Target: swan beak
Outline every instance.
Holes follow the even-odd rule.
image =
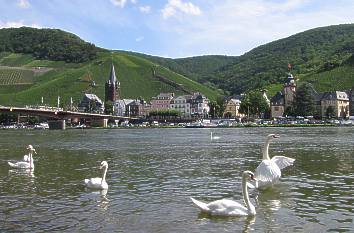
[[[257,180],[253,174],[251,174],[250,177],[251,180],[256,181]]]

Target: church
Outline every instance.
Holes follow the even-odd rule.
[[[121,98],[120,87],[120,83],[117,79],[116,77],[114,64],[112,63],[110,74],[108,79],[105,84],[105,102],[110,101],[114,103],[118,100],[122,99]]]

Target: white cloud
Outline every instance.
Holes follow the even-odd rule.
[[[18,0],[16,5],[21,8],[29,8],[30,6],[30,4],[28,0]]]
[[[0,28],[17,28],[25,26],[29,27],[38,28],[43,28],[37,24],[27,24],[22,21],[24,20],[16,21],[12,21],[4,22],[0,20]]]
[[[135,39],[136,42],[140,42],[145,39],[144,38],[143,36],[142,36],[139,37]]]
[[[127,1],[128,0],[110,0],[113,5],[118,6],[122,8],[124,7]]]
[[[140,6],[139,9],[142,13],[150,13],[151,9],[151,7],[149,6]]]
[[[201,13],[201,11],[199,7],[190,2],[184,2],[181,0],[169,0],[168,2],[162,10],[161,10],[163,18],[166,19],[170,17],[174,16],[179,12],[189,15],[200,15]]]
[[[351,12],[354,7],[354,1],[348,0],[339,0],[335,4],[329,1],[313,0],[287,0],[281,1],[259,0],[227,0],[211,1],[205,0],[203,7],[203,14],[199,17],[195,17],[192,19],[188,17],[180,18],[179,22],[166,20],[161,22],[160,28],[173,39],[176,46],[168,48],[164,53],[179,57],[207,54],[217,54],[240,55],[260,45],[279,39],[313,28],[337,24],[350,23],[354,23],[354,16]],[[167,18],[177,13],[175,8],[171,6],[165,8],[164,17]]]

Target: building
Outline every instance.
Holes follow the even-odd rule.
[[[165,109],[169,109],[170,107],[170,103],[173,98],[174,98],[175,94],[173,93],[161,93],[157,96],[156,97],[152,97],[151,104],[151,109],[154,110]]]
[[[288,76],[286,82],[283,87],[282,91],[277,92],[277,94],[271,98],[270,103],[271,117],[273,118],[280,117],[284,116],[284,114],[288,108],[293,106],[294,99],[296,95],[296,85],[295,80],[292,74],[288,72]]]
[[[152,106],[142,99],[137,99],[131,102],[126,105],[126,116],[133,117],[147,117]]]
[[[344,118],[348,118],[350,114],[350,99],[352,92],[347,93],[343,91],[337,91],[321,93],[317,93],[312,87],[311,94],[313,98],[315,110],[314,115],[316,117],[327,117]],[[296,94],[296,87],[295,80],[291,74],[289,73],[287,81],[282,91],[278,92],[276,95],[271,98],[271,118],[283,117],[287,111],[287,109],[292,107],[293,105]]]
[[[78,105],[78,111],[82,112],[86,112],[103,113],[104,111],[104,107],[103,103],[99,97],[98,97],[94,94],[85,94],[84,96]]]
[[[242,114],[239,112],[241,101],[239,98],[232,98],[226,102],[225,110],[224,111],[223,116],[226,118],[240,118],[244,117],[244,114]]]
[[[192,96],[190,95],[181,95],[183,96],[179,96],[171,100],[170,105],[170,109],[174,109],[180,111],[181,113],[181,117],[186,118],[190,118],[191,116],[191,107],[190,100]]]
[[[106,83],[105,86],[105,102],[110,101],[114,103],[116,100],[120,100],[121,99],[120,88],[120,82],[117,80],[115,72],[115,68],[113,64],[112,64],[109,78]]]
[[[114,103],[114,115],[119,116],[124,116],[128,115],[126,113],[126,106],[130,103],[134,101],[133,99],[119,99],[121,100],[116,100]]]
[[[330,117],[327,115],[331,115],[331,117],[340,118],[348,118],[350,114],[349,107],[349,97],[347,93],[346,92],[338,91],[335,91],[331,92],[327,92],[322,94],[321,103],[321,116],[324,117]]]
[[[209,104],[209,99],[202,94],[198,92],[195,93],[194,92],[190,100],[190,108],[191,108],[190,112],[192,117],[203,118],[208,118],[210,109]]]

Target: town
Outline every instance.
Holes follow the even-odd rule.
[[[131,117],[141,119],[133,123],[128,120],[121,121],[117,120],[110,122],[109,127],[130,127],[135,126],[139,127],[158,126],[188,127],[192,128],[201,127],[230,127],[266,125],[282,126],[287,125],[293,126],[298,125],[334,125],[351,126],[353,123],[349,113],[354,113],[353,104],[353,94],[352,90],[346,91],[338,91],[319,93],[311,86],[306,90],[310,96],[311,104],[310,109],[303,111],[301,115],[294,114],[296,97],[298,102],[303,100],[297,94],[297,87],[295,77],[290,73],[290,68],[282,90],[269,99],[265,91],[256,91],[259,97],[258,102],[248,103],[247,107],[243,101],[248,97],[245,95],[240,95],[229,97],[224,99],[219,109],[206,96],[199,92],[178,96],[173,93],[161,93],[148,101],[141,98],[133,99],[124,99],[121,95],[121,85],[117,78],[114,65],[112,63],[110,74],[105,85],[105,101],[102,101],[97,95],[89,93],[85,93],[81,101],[76,108],[72,104],[69,110],[76,110],[79,112],[103,114],[110,114],[114,116]],[[49,128],[47,124],[43,122],[30,127],[42,129],[43,128]],[[24,127],[24,124],[16,125],[2,125],[2,128],[9,128]],[[80,122],[75,127],[87,127],[86,122]],[[263,101],[263,108],[257,105]],[[39,108],[50,108],[43,106],[39,106]],[[58,96],[58,109],[60,100]],[[302,107],[305,105],[301,102]],[[251,111],[255,109],[258,111]]]

